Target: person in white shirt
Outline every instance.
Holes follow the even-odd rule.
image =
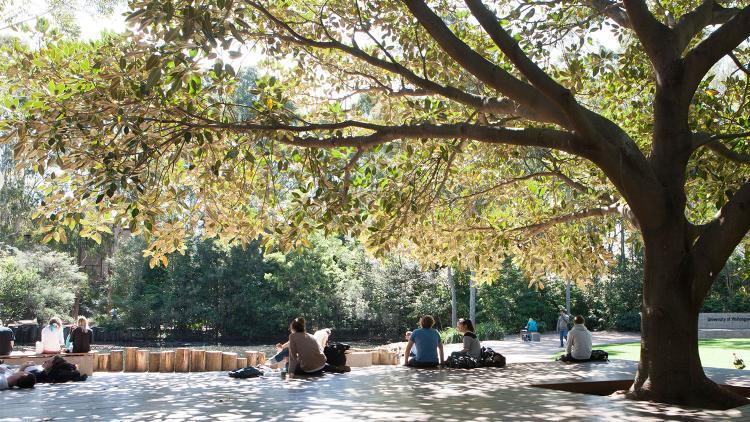
[[[42,350],[44,354],[57,354],[61,352],[64,347],[65,343],[62,324],[59,318],[54,317],[49,320],[48,325],[43,328],[41,335]]]
[[[584,324],[586,320],[580,315],[576,315],[573,321],[574,325],[568,334],[568,341],[566,347],[566,355],[565,355],[559,359],[563,361],[568,362],[588,361],[590,359],[592,350],[592,337],[591,333]]]
[[[36,384],[36,379],[34,375],[26,371],[27,368],[35,365],[33,362],[29,362],[22,365],[17,371],[13,372],[8,369],[6,365],[0,365],[0,390],[9,389],[13,387],[24,388],[31,388]]]

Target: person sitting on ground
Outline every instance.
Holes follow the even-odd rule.
[[[411,350],[409,354],[409,357],[416,357],[417,346],[415,345],[413,345]],[[412,332],[411,330],[407,330],[405,333],[405,339],[407,343],[411,340]]]
[[[0,320],[0,356],[10,355],[13,350],[14,342],[14,334],[12,330],[8,327],[3,326],[2,320]]]
[[[266,365],[271,366],[281,363],[289,357],[289,341],[285,343],[277,343],[276,345],[277,353],[272,357],[266,361]],[[315,332],[313,336],[320,347],[321,351],[324,350],[332,331],[330,328],[324,328]]]
[[[41,336],[42,349],[44,354],[56,354],[60,353],[66,343],[63,336],[63,331],[62,324],[59,318],[54,317],[50,319],[48,324],[42,329]]]
[[[73,353],[88,353],[90,350],[90,346],[92,342],[93,336],[92,330],[88,326],[87,318],[83,316],[79,316],[77,320],[77,325],[71,331],[68,336],[66,344],[66,349]]]
[[[576,362],[587,361],[591,358],[592,348],[592,337],[591,333],[584,324],[585,322],[584,318],[580,315],[576,315],[573,321],[574,325],[568,334],[568,340],[566,348],[566,354],[560,358],[561,361],[570,362]]]
[[[26,371],[27,368],[33,366],[34,362],[27,362],[19,367],[17,371],[13,372],[4,365],[0,365],[0,390],[9,389],[13,387],[24,388],[32,388],[36,383],[36,379],[34,375]]]
[[[467,355],[476,359],[481,359],[481,345],[474,331],[474,327],[472,321],[469,319],[462,318],[458,320],[456,327],[459,332],[463,335],[463,349],[459,352],[453,352],[456,353]]]
[[[568,337],[569,321],[569,317],[565,311],[561,308],[559,312],[559,315],[557,323],[557,329],[559,333],[560,339],[560,347],[564,347],[563,340],[567,341]]]
[[[407,344],[406,348],[404,365],[414,367],[436,367],[444,362],[444,353],[443,346],[438,331],[433,328],[434,324],[434,318],[429,315],[424,315],[420,320],[420,328],[412,332],[411,338]],[[417,345],[417,352],[415,357],[410,358],[409,355],[414,345]]]
[[[306,320],[302,317],[296,317],[290,325],[289,346],[289,366],[288,370],[290,374],[305,375],[318,375],[325,371],[334,372],[344,372],[347,368],[343,368],[335,367],[327,363],[326,358],[320,345],[314,336],[306,332]]]

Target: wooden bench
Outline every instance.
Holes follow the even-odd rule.
[[[94,353],[63,353],[59,355],[71,363],[77,365],[79,372],[83,375],[91,376],[93,374],[94,362],[93,364]],[[14,355],[0,356],[0,359],[4,364],[19,365],[31,361],[37,364],[41,364],[56,355],[48,354],[39,355],[35,354],[12,354]]]

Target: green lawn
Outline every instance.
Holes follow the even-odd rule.
[[[736,353],[739,357],[743,359],[747,367],[745,370],[750,370],[750,338],[736,338],[732,339],[705,339],[699,341],[699,346],[701,361],[704,367],[730,368],[734,370],[732,353]],[[639,360],[640,348],[640,342],[635,342],[631,343],[627,343],[595,345],[593,349],[599,349],[607,351],[610,359],[634,360],[635,361]],[[558,357],[563,353],[558,353],[553,356],[553,360]]]

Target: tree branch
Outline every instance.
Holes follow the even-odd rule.
[[[607,215],[622,214],[628,218],[630,217],[623,213],[624,207],[618,204],[614,204],[607,206],[588,209],[569,214],[556,216],[542,222],[515,228],[508,230],[508,232],[519,232],[523,231],[525,235],[533,236],[552,226],[593,217],[602,217]]]
[[[572,133],[555,129],[537,128],[515,129],[492,127],[469,123],[440,124],[422,123],[424,124],[388,126],[355,121],[301,125],[271,124],[228,123],[206,120],[197,123],[188,121],[170,120],[161,120],[162,123],[180,125],[192,129],[219,129],[246,134],[257,132],[276,132],[280,143],[309,148],[351,147],[366,148],[398,139],[466,139],[492,144],[502,144],[548,148],[552,148],[590,159],[590,151],[580,146],[580,140]],[[303,135],[308,132],[356,129],[372,130],[370,134],[347,136],[329,136],[321,137]],[[299,133],[300,135],[288,136],[283,132]]]
[[[524,53],[516,41],[502,27],[494,14],[485,6],[481,0],[464,0],[471,12],[494,42],[524,76],[549,99],[557,104],[566,114],[577,131],[593,139],[600,138],[586,112],[576,101],[571,91],[558,83],[553,79]]]
[[[725,158],[738,163],[750,164],[750,154],[744,153],[739,153],[734,151],[727,147],[723,144],[719,142],[711,142],[705,146],[717,154]]]
[[[623,2],[627,11],[631,24],[648,55],[651,62],[658,73],[662,72],[668,64],[672,62],[680,56],[676,50],[673,41],[673,34],[671,29],[657,20],[654,15],[650,12],[646,3],[644,0],[624,0]]]
[[[477,78],[491,87],[496,89],[516,102],[529,108],[541,111],[549,118],[548,123],[555,123],[564,127],[569,127],[568,119],[558,107],[553,106],[543,94],[536,88],[518,79],[489,61],[471,48],[454,34],[440,17],[421,0],[402,0],[419,22],[446,53],[462,67]]]
[[[714,0],[704,0],[698,7],[681,17],[673,29],[675,33],[678,46],[678,51],[682,52],[688,45],[693,37],[709,25],[723,24],[740,12],[740,8],[724,8],[719,3]]]
[[[608,0],[589,0],[587,4],[602,14],[608,17],[620,26],[628,28],[632,28],[629,16],[626,11],[622,8],[621,3]]]
[[[686,66],[685,79],[685,90],[692,96],[700,82],[713,65],[717,63],[721,58],[730,53],[740,44],[750,36],[750,6],[747,6],[737,13],[717,30],[687,53],[684,60]]]
[[[473,108],[478,111],[507,115],[522,115],[532,120],[547,122],[552,118],[546,114],[543,109],[539,109],[521,104],[521,107],[509,100],[474,95],[450,86],[445,86],[419,76],[415,73],[401,64],[381,59],[370,54],[355,46],[350,46],[336,40],[324,41],[315,40],[301,35],[288,24],[277,17],[260,4],[255,2],[248,3],[289,35],[271,34],[265,36],[300,45],[315,48],[341,51],[377,68],[399,75],[416,86]]]
[[[750,181],[747,181],[721,209],[713,221],[702,227],[700,234],[692,249],[695,275],[695,282],[692,288],[695,305],[699,306],[712,284],[717,274],[721,271],[732,252],[750,229]]]

